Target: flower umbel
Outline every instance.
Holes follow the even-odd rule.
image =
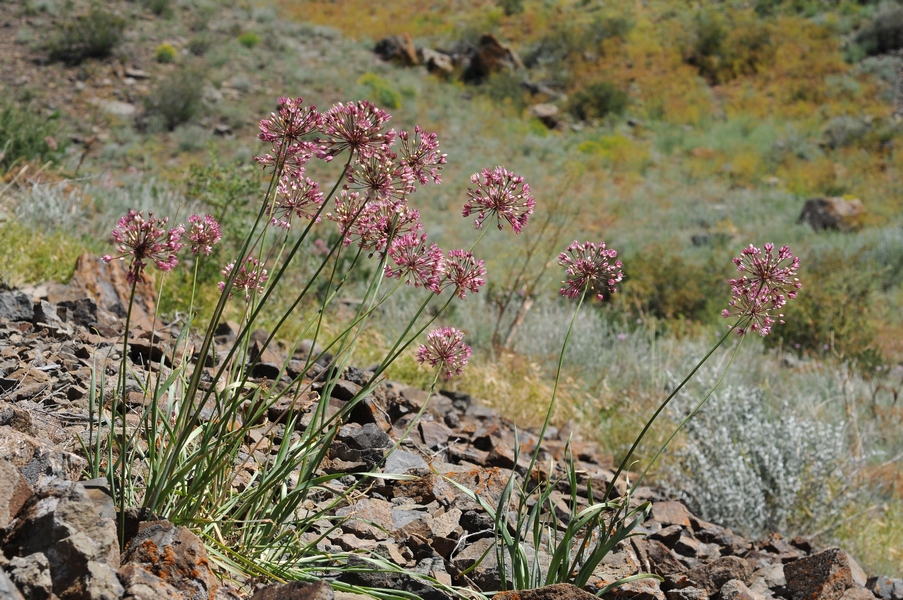
[[[260,140],[271,143],[273,148],[271,153],[255,159],[266,166],[276,166],[281,157],[283,164],[291,158],[297,163],[302,164],[310,158],[314,145],[308,141],[303,141],[304,137],[320,129],[323,117],[317,111],[315,106],[302,107],[303,99],[297,98],[279,97],[277,112],[271,114],[269,119],[261,120],[259,126],[260,132],[258,136]]]
[[[745,274],[738,279],[731,279],[732,295],[729,305],[721,314],[726,318],[737,316],[747,324],[737,328],[738,335],[743,335],[749,331],[757,332],[763,337],[769,334],[774,323],[783,323],[783,314],[777,313],[789,300],[796,297],[798,289],[802,287],[796,276],[800,261],[787,246],[781,247],[774,255],[774,244],[767,243],[763,246],[764,252],[752,245],[743,249],[740,256],[733,259],[739,271]]]
[[[567,251],[560,254],[558,260],[558,264],[566,269],[568,278],[563,282],[564,286],[560,291],[562,296],[573,298],[580,296],[586,290],[593,289],[598,292],[598,299],[603,300],[606,292],[614,294],[616,284],[623,280],[622,264],[620,260],[616,260],[617,254],[615,250],[606,247],[604,241],[597,244],[591,242],[581,243],[575,241],[567,247]]]
[[[317,157],[329,161],[346,149],[362,158],[368,158],[384,148],[393,145],[396,135],[395,131],[383,132],[384,125],[392,116],[367,101],[346,104],[339,103],[323,114],[322,131],[328,138],[324,140],[318,138],[317,142],[322,144],[317,151]]]
[[[436,184],[441,184],[441,179],[439,172],[446,161],[447,155],[439,152],[436,133],[424,133],[419,126],[415,126],[413,139],[407,131],[398,132],[398,137],[401,141],[401,155],[403,163],[411,169],[415,178],[423,185],[427,185],[430,179]]]
[[[416,353],[417,360],[421,363],[428,362],[431,367],[438,367],[444,376],[448,378],[461,375],[472,353],[471,347],[462,343],[464,336],[463,332],[452,327],[440,327],[430,332],[427,336],[427,343],[419,347]]]
[[[222,237],[219,223],[209,213],[202,217],[199,215],[195,214],[188,217],[188,221],[190,224],[188,231],[188,236],[191,242],[190,251],[197,255],[202,252],[206,255],[210,254],[212,250],[212,246],[220,241]]]
[[[424,287],[438,293],[440,289],[443,259],[443,253],[436,244],[426,245],[426,234],[407,233],[395,239],[390,246],[389,255],[397,266],[393,268],[387,265],[385,269],[385,277],[392,278],[405,279],[405,284],[417,287]]]
[[[267,207],[267,212],[271,218],[271,224],[287,229],[290,228],[293,216],[319,221],[318,213],[323,200],[323,195],[317,182],[305,176],[305,170],[302,166],[295,172],[288,172],[281,177],[277,187],[273,206]]]
[[[252,295],[262,293],[264,289],[263,285],[268,278],[267,271],[259,261],[252,257],[248,257],[235,276],[232,285],[229,295],[230,299],[237,290],[244,292],[246,301],[250,301]],[[229,278],[235,266],[234,262],[228,264],[220,273],[227,278]],[[226,281],[221,281],[218,285],[221,293],[225,290]]]
[[[117,245],[118,256],[104,255],[102,261],[108,263],[115,259],[124,260],[127,255],[132,257],[127,276],[127,280],[130,284],[135,282],[150,260],[163,272],[172,270],[178,262],[175,253],[183,246],[179,241],[181,236],[185,231],[181,225],[167,231],[165,228],[168,218],[158,219],[150,211],[146,218],[138,211],[130,210],[128,214],[120,219],[112,234]]]
[[[476,212],[475,229],[481,229],[485,220],[495,214],[498,229],[503,229],[502,218],[510,223],[515,233],[520,233],[527,223],[529,217],[533,212],[535,201],[531,194],[529,185],[524,182],[524,178],[516,175],[499,166],[492,171],[483,168],[482,174],[473,174],[469,180],[476,185],[476,189],[468,189],[468,195],[472,201],[465,204],[462,213],[465,218]]]
[[[484,277],[486,273],[483,260],[477,261],[471,252],[459,249],[449,251],[444,265],[445,277],[443,287],[454,286],[454,295],[463,300],[466,295],[466,290],[476,294],[481,286],[485,285]]]

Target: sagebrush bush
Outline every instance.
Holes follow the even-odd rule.
[[[166,129],[171,131],[179,125],[189,122],[196,116],[202,107],[202,103],[204,79],[203,74],[198,67],[184,64],[157,81],[145,103],[148,115],[152,121],[156,120]]]
[[[58,22],[45,45],[45,49],[50,59],[71,64],[78,64],[89,58],[102,58],[110,55],[117,44],[121,41],[126,25],[126,20],[99,5],[94,5],[86,14],[72,16]]]
[[[789,404],[784,403],[776,410],[770,410],[761,391],[752,387],[737,385],[717,390],[703,409],[685,426],[685,444],[676,454],[668,474],[671,490],[680,497],[702,518],[751,536],[760,536],[777,530],[789,536],[795,533],[809,533],[838,517],[848,502],[843,485],[857,468],[846,442],[843,425],[822,423],[795,413]],[[676,418],[681,419],[695,401],[683,399]]]
[[[761,65],[769,63],[773,54],[771,35],[768,27],[758,20],[739,18],[735,19],[720,12],[710,11],[702,11],[697,14],[691,33],[692,42],[686,53],[686,61],[699,69],[700,74],[711,84],[724,83],[743,75],[755,74]]]
[[[30,105],[21,105],[10,99],[0,98],[0,174],[21,160],[57,160],[62,152],[62,141],[58,141],[59,135],[57,129],[57,115],[55,114],[49,118],[40,114]]]

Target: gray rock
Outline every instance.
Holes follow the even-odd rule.
[[[764,600],[761,595],[751,591],[742,581],[735,579],[731,579],[724,584],[721,589],[720,594],[722,600]]]
[[[0,568],[0,600],[26,600],[22,594],[2,568]]]
[[[103,562],[115,568],[119,567],[119,549],[115,523],[110,519],[103,518],[83,487],[76,482],[65,482],[43,488],[26,502],[15,521],[11,524],[3,541],[3,548],[7,555],[26,556],[36,553],[43,553],[50,559],[54,578],[54,588],[57,589],[57,576],[67,578],[68,560],[81,560],[85,565],[89,561]]]
[[[348,566],[362,568],[358,571],[347,571],[341,574],[339,580],[353,585],[384,588],[398,590],[411,593],[424,600],[449,600],[450,596],[415,576],[404,572],[383,572],[372,570],[372,565],[362,558],[352,555],[348,561]]]
[[[23,321],[32,322],[34,318],[34,308],[31,299],[26,295],[22,293],[3,291],[0,294],[0,321]]]
[[[493,600],[595,600],[596,596],[573,585],[565,583],[563,584],[556,584],[535,589],[504,592],[495,595]]]
[[[367,423],[359,427],[355,427],[347,425],[340,428],[336,438],[345,443],[350,447],[358,450],[377,449],[389,448],[395,444],[388,435],[374,423]]]
[[[903,579],[893,579],[885,577],[873,577],[868,580],[866,587],[873,592],[875,596],[884,600],[903,600]]]
[[[35,553],[25,557],[17,556],[11,559],[9,565],[9,575],[12,581],[25,596],[32,600],[43,600],[50,597],[53,592],[53,583],[50,572],[50,565],[46,556],[41,553]]]
[[[427,463],[420,455],[399,449],[397,449],[387,457],[383,470],[385,473],[396,474],[403,474],[412,469],[428,469]]]
[[[250,600],[335,600],[335,595],[333,589],[329,584],[323,581],[309,583],[297,581],[283,585],[279,584],[271,585],[257,591],[251,596]]]
[[[501,584],[501,580],[496,551],[494,548],[495,538],[482,538],[466,545],[461,552],[452,558],[451,563],[459,571],[464,571],[473,567],[468,576],[481,590],[486,591],[498,590]],[[506,562],[506,568],[510,570],[510,562]]]
[[[691,586],[684,588],[676,589],[666,592],[666,596],[668,600],[708,600],[709,596],[705,589],[697,587]]]

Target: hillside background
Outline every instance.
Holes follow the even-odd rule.
[[[753,536],[776,530],[842,541],[872,572],[903,574],[903,482],[900,469],[903,372],[903,153],[899,107],[903,6],[890,2],[807,0],[606,2],[593,0],[215,2],[204,0],[109,1],[5,0],[0,12],[0,281],[13,287],[70,277],[78,253],[109,253],[109,232],[128,207],[180,218],[204,210],[224,220],[228,240],[239,240],[261,196],[262,174],[255,165],[257,122],[274,109],[277,96],[300,96],[323,110],[335,102],[368,99],[393,114],[393,127],[437,132],[448,161],[441,185],[414,199],[430,236],[445,246],[465,241],[472,223],[460,217],[470,174],[499,165],[526,177],[538,202],[531,226],[518,239],[487,237],[480,247],[491,285],[452,316],[476,350],[466,377],[455,384],[528,427],[541,422],[551,391],[551,374],[572,306],[555,298],[561,276],[553,259],[573,239],[605,240],[624,260],[626,279],[619,293],[584,310],[568,356],[564,396],[555,424],[600,441],[617,460],[667,390],[702,356],[725,327],[719,313],[730,297],[731,259],[747,244],[788,244],[802,259],[803,291],[769,339],[748,339],[714,399],[656,470],[657,479],[705,517]],[[485,75],[457,67],[445,72],[378,57],[373,48],[387,36],[406,36],[411,47],[464,54],[490,34],[520,59]],[[859,199],[864,211],[840,231],[818,231],[798,220],[807,198]],[[360,364],[374,360],[397,324],[416,310],[402,299],[386,309],[380,332],[364,341]],[[174,319],[188,304],[190,275],[172,274],[160,305]],[[675,420],[717,379],[721,364],[706,371],[670,416]],[[409,383],[428,383],[429,377],[409,355],[389,375]],[[209,266],[202,301],[215,299],[219,267]],[[556,106],[555,118],[537,119],[536,104]],[[668,432],[665,423],[648,444],[642,462]],[[228,263],[228,243],[209,265]]]

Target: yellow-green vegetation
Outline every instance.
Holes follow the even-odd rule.
[[[177,57],[177,52],[174,46],[169,43],[164,43],[159,45],[158,45],[154,52],[155,60],[160,63],[173,63]]]
[[[260,38],[258,34],[254,32],[245,32],[238,36],[237,41],[243,46],[249,49],[253,48],[260,43]]]
[[[0,281],[10,285],[32,284],[48,281],[66,282],[71,278],[75,267],[74,258],[89,250],[86,245],[60,232],[45,232],[16,222],[12,221],[0,223]]]

